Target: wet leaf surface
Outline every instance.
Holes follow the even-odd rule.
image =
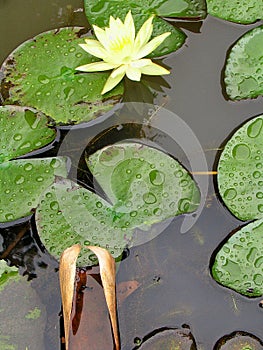
[[[207,10],[210,15],[224,19],[233,22],[246,24],[255,22],[257,20],[263,18],[263,4],[261,0],[240,0],[242,1],[236,0],[207,0]]]
[[[83,32],[83,28],[62,28],[40,34],[34,38],[23,43],[10,54],[4,63],[1,69],[4,76],[2,84],[3,90],[3,96],[8,96],[4,104],[16,104],[33,107],[41,111],[52,118],[57,123],[68,124],[89,121],[111,109],[115,103],[119,100],[123,92],[123,88],[121,84],[102,98],[101,93],[103,87],[110,73],[76,73],[75,68],[81,65],[95,61],[97,59],[82,50],[79,44],[84,42],[84,38],[80,37]]]
[[[18,271],[15,267],[9,268],[4,260],[0,260],[0,317],[2,321],[0,324],[0,348],[4,350],[36,349],[43,348],[44,350],[44,333],[46,318],[45,306],[41,302],[39,297],[25,277],[18,275]]]
[[[9,222],[22,217],[25,217],[33,213],[31,211],[37,207],[41,193],[55,180],[55,176],[67,176],[66,163],[66,158],[60,157],[53,157],[55,158],[33,159],[22,159],[4,162],[5,163],[0,164],[0,185],[2,192],[0,199],[0,222]]]
[[[263,343],[258,338],[251,334],[244,332],[235,332],[227,336],[222,337],[218,342],[214,350],[262,350],[263,348]]]
[[[263,70],[262,50],[263,42],[263,27],[262,25],[251,30],[241,37],[234,45],[231,50],[227,59],[224,75],[225,75],[224,79],[226,86],[226,92],[230,99],[237,100],[251,98],[255,98],[263,94],[262,70]],[[260,6],[263,6],[262,1]]]
[[[113,208],[118,212],[125,213],[119,220],[123,223],[123,227],[131,227],[149,225],[180,214],[191,212],[197,209],[200,197],[199,190],[187,171],[175,160],[163,152],[153,148],[137,143],[123,143],[121,144],[108,146],[90,156],[87,160],[88,166],[96,179],[113,204]]]
[[[214,279],[221,284],[249,297],[255,297],[263,295],[263,276],[262,269],[263,259],[262,255],[263,243],[263,218],[247,225],[235,233],[225,242],[216,255],[212,268],[212,274]]]
[[[21,156],[45,146],[54,140],[56,136],[56,131],[48,126],[48,118],[42,113],[36,110],[25,107],[9,106],[0,106],[0,126],[1,130],[0,141],[0,163],[11,159],[17,157]]]
[[[150,350],[158,350],[162,349],[177,350],[197,350],[195,342],[193,337],[188,329],[167,329],[160,331],[155,334],[151,336],[147,336],[145,342],[144,340],[140,346],[133,349]]]
[[[164,15],[167,17],[171,16],[172,17],[176,16],[176,12],[180,16],[184,17],[184,14],[192,12],[192,17],[197,17],[204,16],[204,2],[202,1],[195,2],[191,1],[180,1],[177,7],[174,6],[174,1],[161,1],[154,1],[130,0],[126,1],[104,0],[85,0],[84,3],[86,15],[90,24],[94,25],[95,24],[100,27],[104,27],[108,26],[110,16],[118,17],[123,21],[129,9],[131,9],[137,31],[148,18],[153,14]],[[186,36],[183,32],[162,19],[156,16],[153,22],[154,27],[152,37],[154,37],[166,32],[171,32],[171,35],[155,50],[148,56],[155,57],[165,55],[178,49],[182,46],[185,40]],[[199,9],[193,13],[193,7]],[[192,4],[195,3],[196,7]]]
[[[237,217],[242,220],[249,220],[263,217],[263,183],[262,179],[263,163],[262,153],[263,141],[263,116],[259,116],[247,122],[237,130],[225,146],[220,158],[218,166],[218,185],[220,194],[224,202],[230,211]]]
[[[128,239],[127,230],[122,230],[115,225],[116,215],[109,204],[100,197],[67,179],[58,179],[55,183],[44,192],[40,200],[40,204],[36,212],[36,221],[39,234],[42,241],[51,254],[58,258],[66,248],[78,243],[83,246],[92,245],[99,245],[108,249],[115,258],[119,257],[122,253],[125,246],[129,243]],[[91,252],[82,250],[78,259],[77,265],[82,267],[93,265],[97,263],[97,257]]]

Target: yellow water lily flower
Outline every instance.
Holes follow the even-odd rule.
[[[140,81],[142,74],[153,75],[163,75],[171,73],[167,69],[157,64],[153,63],[151,59],[143,58],[148,55],[158,47],[171,33],[167,32],[156,37],[149,41],[153,30],[153,25],[152,23],[154,16],[151,16],[142,26],[135,36],[135,30],[134,21],[130,10],[126,16],[124,22],[117,18],[110,17],[109,26],[104,29],[93,25],[94,32],[98,40],[92,39],[85,39],[86,44],[80,44],[81,47],[90,54],[102,59],[102,61],[91,63],[75,68],[80,71],[89,72],[104,71],[113,69],[101,93],[104,94],[112,89],[122,80],[125,75],[130,79],[136,81]]]

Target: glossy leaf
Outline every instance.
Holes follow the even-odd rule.
[[[2,85],[3,89],[2,94],[9,97],[5,100],[5,104],[16,104],[33,107],[41,111],[54,119],[56,123],[69,124],[92,120],[106,111],[112,108],[114,104],[118,101],[123,92],[123,88],[121,84],[102,98],[101,93],[102,89],[110,73],[76,73],[75,68],[81,65],[95,61],[97,59],[84,51],[78,44],[83,42],[81,35],[84,29],[78,28],[63,28],[58,30],[54,30],[40,34],[33,39],[25,42],[12,52],[2,66],[2,71],[4,78]]]
[[[94,24],[102,28],[108,26],[110,16],[118,17],[123,21],[129,9],[131,9],[135,24],[136,30],[138,31],[145,21],[153,14],[166,15],[167,18],[171,13],[171,17],[176,16],[175,13],[182,16],[187,12],[187,9],[191,8],[190,13],[193,7],[196,8],[190,0],[180,2],[178,6],[174,6],[174,1],[153,1],[145,0],[147,1],[137,0],[120,1],[112,0],[84,0],[85,12],[90,24],[94,25]],[[171,35],[151,54],[148,56],[155,57],[165,55],[178,49],[183,45],[186,37],[184,33],[159,17],[155,17],[153,23],[154,27],[152,37],[154,37],[166,32],[171,32]],[[203,1],[198,1],[197,6],[198,10],[191,15],[194,16],[199,17],[204,15],[204,11],[203,7],[205,6]]]
[[[0,186],[1,190],[0,205],[0,222],[9,222],[22,217],[32,214],[32,210],[37,207],[41,193],[50,185],[52,184],[56,176],[66,176],[67,172],[66,167],[66,158],[57,157],[55,158],[31,159],[28,160],[24,159],[9,161],[0,164]]]
[[[224,76],[225,75],[224,79],[226,86],[226,92],[230,99],[237,100],[251,98],[255,98],[263,94],[263,83],[262,79],[263,63],[262,57],[263,37],[263,25],[260,26],[255,28],[248,32],[237,41],[232,48],[227,59]],[[263,7],[262,1],[261,3]]]
[[[153,336],[147,336],[145,341],[143,342],[141,346],[137,347],[134,349],[149,350],[172,349],[171,350],[197,350],[194,339],[192,335],[188,329],[166,329],[161,331],[155,332]]]
[[[263,259],[262,255],[263,245],[263,219],[260,219],[244,227],[231,236],[227,241],[220,249],[216,255],[212,268],[212,274],[214,279],[221,284],[234,290],[246,296],[255,297],[263,295],[263,276],[262,269]]]
[[[238,129],[225,146],[220,158],[218,166],[218,185],[220,194],[224,202],[230,211],[237,217],[242,220],[249,220],[263,217],[263,160],[262,156],[263,140],[263,116],[258,116],[245,123],[242,127]]]
[[[197,209],[199,203],[200,195],[199,191],[195,183],[187,171],[175,160],[163,152],[153,148],[137,143],[122,143],[108,146],[96,152],[87,159],[87,163],[94,176],[112,203],[115,211],[125,214],[119,218],[118,225],[125,227],[134,227],[144,225],[149,225],[180,214],[192,212]]]
[[[55,183],[44,192],[41,198],[39,207],[36,212],[36,219],[38,231],[42,242],[52,255],[58,258],[65,249],[75,244],[88,245],[97,245],[108,249],[115,258],[119,257],[128,243],[129,233],[126,229],[120,229],[116,226],[115,221],[118,217],[109,204],[97,195],[66,179],[57,179]],[[85,266],[94,265],[97,261],[96,256],[91,252],[81,250],[77,264],[79,266]]]
[[[48,126],[48,118],[42,113],[30,108],[13,106],[0,106],[0,127],[1,131],[0,140],[0,163],[7,160],[24,155],[30,152],[38,149],[48,144],[54,140],[56,136],[56,131]]]
[[[207,10],[210,15],[224,19],[232,22],[241,23],[245,24],[252,23],[259,19],[263,19],[263,2],[260,0],[207,0]]]
[[[223,337],[218,341],[214,349],[215,350],[262,350],[263,348],[263,344],[261,340],[253,335],[245,332],[241,332],[239,331]]]

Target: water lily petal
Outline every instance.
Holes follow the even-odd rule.
[[[96,62],[80,66],[75,69],[77,70],[87,72],[94,72],[101,71],[112,70],[110,69],[116,68],[116,64],[113,64],[102,61],[98,62]]]
[[[152,22],[154,17],[155,16],[151,16],[148,20],[144,22],[144,23],[138,32],[135,39],[134,46],[134,53],[136,54],[149,40],[152,34],[153,28]]]
[[[108,39],[106,35],[105,30],[101,29],[103,28],[98,27],[95,25],[93,25],[94,32],[97,38],[104,48],[107,49],[108,47]]]
[[[130,65],[129,65],[126,70],[126,74],[129,79],[135,81],[140,81],[141,77],[141,70],[139,68],[135,68]]]
[[[96,57],[103,58],[107,55],[107,52],[99,41],[91,39],[86,39],[86,44],[79,44],[80,48],[81,47],[87,52],[92,55]]]
[[[172,32],[167,32],[158,36],[153,39],[140,49],[134,57],[134,59],[139,59],[148,55],[158,47],[171,33]]]
[[[134,22],[131,11],[129,11],[126,16],[125,19],[124,24],[125,28],[129,29],[131,40],[133,42],[135,38],[135,29]]]
[[[139,59],[141,60],[137,60],[132,62],[131,63],[130,65],[135,68],[140,68],[148,65],[152,63],[152,60],[150,59]]]
[[[118,85],[118,84],[123,78],[125,74],[125,70],[124,72],[118,68],[112,72],[112,73],[107,80],[105,84],[101,93],[102,95],[111,90],[116,86]],[[116,71],[118,70],[121,72],[118,74],[116,74]]]
[[[152,62],[150,62],[152,63],[140,68],[140,70],[142,74],[151,75],[163,75],[170,74],[170,71],[159,65]]]

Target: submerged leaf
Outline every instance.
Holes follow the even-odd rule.
[[[225,76],[224,80],[226,85],[226,91],[231,100],[237,100],[251,98],[255,98],[263,94],[263,82],[262,78],[263,64],[262,56],[263,38],[263,25],[259,26],[260,27],[255,28],[248,32],[239,39],[232,48],[227,59],[225,70]]]
[[[90,24],[94,25],[94,24],[102,28],[108,26],[110,16],[119,17],[123,22],[129,9],[131,9],[137,31],[150,16],[154,14],[163,15],[172,17],[178,15],[178,17],[183,16],[188,12],[187,17],[199,17],[204,16],[204,11],[205,5],[203,0],[197,1],[183,0],[176,6],[173,1],[162,1],[162,2],[154,0],[155,1],[130,0],[126,1],[106,0],[85,0],[84,2],[86,15]],[[158,48],[154,50],[150,57],[156,57],[165,55],[178,49],[183,45],[186,36],[182,31],[174,27],[159,17],[155,17],[153,23],[153,32],[152,37],[155,37],[166,32],[171,32],[171,34]],[[192,12],[192,16],[189,15]]]
[[[263,183],[262,179],[263,169],[263,158],[262,154],[263,142],[263,116],[259,116],[252,119],[239,128],[227,143],[220,157],[218,165],[218,185],[220,194],[224,202],[230,211],[237,217],[242,220],[249,220],[263,217]]]
[[[153,148],[137,143],[122,143],[108,146],[96,152],[87,159],[87,163],[94,176],[112,203],[115,211],[124,214],[116,224],[125,227],[133,227],[152,224],[183,213],[188,213],[196,210],[199,204],[200,194],[198,189],[195,183],[187,171],[175,160],[163,152]]]
[[[77,244],[73,246],[66,249],[62,254],[60,260],[59,273],[60,283],[60,287],[62,300],[63,312],[64,324],[65,338],[65,342],[66,350],[70,349],[69,348],[69,334],[71,326],[70,323],[71,316],[74,291],[75,280],[76,270],[76,261],[81,249],[81,245]]]
[[[108,249],[115,258],[119,257],[128,243],[131,233],[124,229],[118,228],[115,223],[118,217],[109,204],[97,195],[66,179],[57,179],[55,183],[44,192],[41,198],[39,207],[36,212],[36,221],[39,234],[42,241],[46,248],[58,259],[62,252],[68,247],[78,243],[82,245],[98,245]],[[91,252],[81,252],[78,259],[78,266],[90,266],[97,262],[96,256]]]
[[[1,131],[0,140],[0,163],[25,154],[38,149],[48,144],[54,140],[56,136],[56,131],[48,126],[48,118],[42,113],[30,108],[14,106],[0,106],[0,127]]]
[[[262,255],[263,247],[263,218],[247,225],[235,233],[225,242],[216,255],[212,268],[212,274],[214,279],[221,284],[234,290],[246,296],[255,297],[263,295],[263,276],[262,269],[263,259]]]
[[[4,162],[5,163],[0,164],[0,186],[2,190],[0,201],[0,222],[9,222],[32,214],[32,210],[36,208],[38,204],[40,195],[48,186],[52,184],[56,176],[67,176],[66,162],[66,158],[60,157],[53,157],[55,158],[31,159],[22,159]]]
[[[207,9],[209,14],[213,16],[221,18],[232,22],[241,23],[245,24],[252,23],[259,19],[263,19],[263,4],[262,0],[207,0]]]
[[[3,91],[3,96],[9,95],[4,104],[18,104],[33,107],[41,111],[54,119],[56,123],[68,124],[89,121],[109,110],[110,110],[123,93],[123,88],[121,84],[102,98],[101,93],[103,87],[110,73],[76,73],[75,68],[81,65],[93,62],[95,58],[82,50],[79,44],[83,42],[83,38],[80,38],[82,28],[63,28],[40,34],[33,39],[25,42],[21,45],[7,58],[2,67],[2,71],[4,80],[3,87],[8,86],[10,91]]]
[[[245,332],[241,332],[239,331],[223,337],[218,341],[214,349],[215,350],[262,350],[263,348],[263,344],[261,340],[253,335]]]
[[[104,290],[106,301],[109,312],[112,327],[116,350],[120,350],[120,345],[118,331],[117,313],[116,296],[116,281],[115,260],[107,250],[100,247],[94,246],[87,246],[87,248],[91,250],[98,257],[100,268],[100,272],[102,283]]]
[[[134,349],[149,350],[171,349],[172,350],[197,350],[196,346],[195,341],[192,335],[188,329],[167,329],[157,332],[153,332],[153,335],[148,335],[145,341],[142,342],[142,344]]]

